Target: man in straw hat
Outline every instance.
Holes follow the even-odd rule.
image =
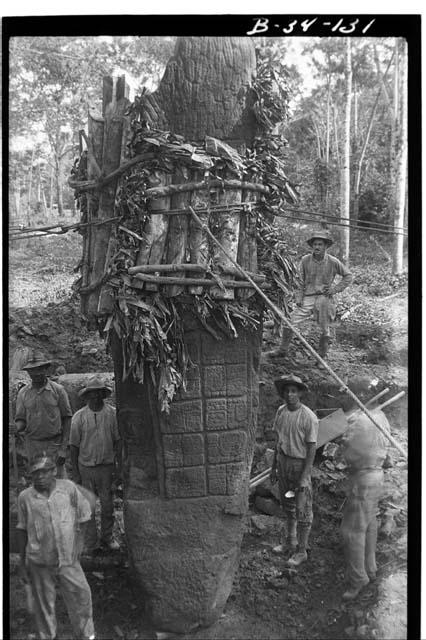
[[[118,544],[112,540],[113,524],[113,495],[112,491],[114,464],[117,460],[119,473],[121,474],[121,442],[118,430],[115,409],[103,401],[111,394],[111,390],[100,378],[93,376],[85,387],[78,393],[86,402],[86,406],[76,412],[72,419],[70,437],[71,460],[74,480],[99,496],[101,507],[101,527],[100,548],[114,550],[118,548]],[[97,534],[94,513],[86,531],[86,551],[90,553],[97,549]]]
[[[89,639],[94,638],[91,591],[79,561],[83,540],[85,523],[89,521],[92,507],[73,482],[68,479],[56,479],[56,465],[52,458],[41,452],[32,459],[29,469],[31,476],[32,485],[18,495],[18,516],[17,531],[20,556],[20,576],[31,589],[36,624],[39,639],[56,639],[57,624],[55,612],[56,586],[59,584],[73,629],[74,638]]]
[[[286,565],[295,568],[307,560],[307,546],[313,517],[311,473],[316,447],[318,432],[318,419],[312,411],[301,402],[302,393],[308,389],[300,378],[294,375],[286,375],[274,381],[279,395],[286,401],[280,406],[275,417],[273,428],[277,435],[277,439],[270,479],[273,484],[278,479],[281,503],[286,521],[287,535],[286,545],[282,544],[273,550],[277,553],[288,551],[290,555]]]
[[[327,354],[331,340],[330,324],[334,321],[336,310],[333,298],[334,294],[343,291],[352,281],[352,275],[345,265],[335,257],[327,253],[327,249],[334,243],[327,230],[318,230],[306,241],[312,249],[312,253],[303,256],[300,265],[300,275],[302,286],[296,297],[296,306],[289,318],[291,324],[296,325],[314,317],[321,328],[321,333],[318,352],[321,357],[325,358]],[[293,331],[284,325],[283,329],[280,348],[268,353],[272,357],[286,354],[293,336]],[[341,276],[341,281],[334,285],[336,275]]]
[[[41,451],[46,451],[55,461],[58,466],[58,477],[65,476],[64,465],[68,443],[72,412],[68,396],[62,385],[49,379],[47,375],[52,362],[39,352],[34,352],[24,368],[31,378],[31,382],[20,389],[17,396],[15,420],[18,433],[23,431],[28,460]]]

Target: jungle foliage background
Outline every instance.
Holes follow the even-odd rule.
[[[259,67],[267,68],[273,78],[278,98],[282,106],[283,120],[276,130],[288,143],[284,151],[288,177],[300,190],[299,218],[310,217],[312,212],[319,214],[310,219],[333,221],[333,217],[357,225],[375,224],[384,231],[378,239],[392,240],[393,272],[399,274],[404,270],[402,235],[390,236],[391,225],[402,228],[407,215],[407,56],[405,40],[391,38],[264,38],[255,38]],[[175,37],[104,36],[100,37],[15,37],[10,40],[10,221],[14,225],[36,226],[51,220],[77,216],[73,192],[67,182],[73,162],[79,154],[79,131],[86,126],[88,107],[100,111],[103,75],[125,73],[135,95],[155,89],[174,48]],[[335,227],[341,236],[341,256],[348,261],[350,253],[350,228]]]

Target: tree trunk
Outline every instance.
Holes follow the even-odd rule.
[[[124,442],[125,493],[124,498],[124,517],[130,561],[146,595],[146,603],[154,628],[186,633],[197,627],[211,625],[221,614],[231,590],[238,560],[248,502],[248,482],[255,438],[261,330],[254,333],[240,328],[238,338],[214,339],[191,314],[184,316],[184,340],[192,362],[186,392],[180,391],[171,406],[169,415],[160,412],[156,391],[148,374],[144,386],[130,380],[122,381],[122,345],[116,335],[112,342],[118,405],[118,419]],[[150,125],[180,134],[187,140],[201,141],[207,134],[224,140],[236,147],[243,144],[251,145],[255,132],[255,121],[250,108],[250,84],[255,71],[255,52],[251,39],[228,37],[178,38],[174,57],[167,66],[158,90],[146,98],[142,116]],[[201,230],[192,224],[184,230],[180,216],[172,216],[178,226],[169,230],[168,258],[181,260],[184,252],[183,233],[188,233],[191,260],[209,249]],[[240,224],[229,216],[224,225],[222,239],[234,247]],[[232,201],[242,199],[237,188],[223,194]],[[139,254],[139,264],[149,264],[149,256]],[[197,202],[207,197],[208,190],[196,194]],[[174,205],[183,207],[187,201],[178,199]],[[170,294],[179,295],[178,289],[169,289]]]
[[[405,40],[401,38],[398,43],[399,55],[399,100],[398,109],[399,115],[397,120],[398,124],[395,137],[395,199],[394,228],[396,233],[394,241],[393,260],[393,273],[400,274],[403,270],[403,245],[404,237],[401,233],[404,222],[404,212],[406,203],[407,177],[407,138],[408,122],[407,99],[407,45]]]
[[[27,221],[29,227],[32,220],[32,195],[33,173],[33,167],[35,151],[33,147],[32,151],[30,168],[29,173],[28,200]]]
[[[49,214],[51,217],[53,210],[53,202],[54,204],[53,197],[54,177],[54,168],[51,164],[50,181],[49,202]]]
[[[396,193],[396,152],[399,120],[399,64],[398,39],[395,37],[394,52],[394,66],[393,89],[393,94],[391,120],[391,134],[389,159],[390,173],[391,194],[388,207],[390,219],[393,220],[395,216],[395,210],[397,206]]]
[[[55,162],[56,184],[56,191],[58,211],[58,216],[62,219],[63,209],[63,196],[62,173],[62,169],[61,164],[58,158],[55,158]]]
[[[346,45],[345,70],[345,113],[344,136],[342,167],[341,190],[341,222],[345,223],[349,226],[350,209],[350,137],[352,85],[351,43],[350,38],[346,38]],[[347,263],[349,259],[349,252],[350,230],[350,226],[342,227],[341,234],[341,250],[343,260]]]

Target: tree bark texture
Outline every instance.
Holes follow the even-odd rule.
[[[346,42],[345,73],[345,114],[344,135],[342,165],[341,194],[341,222],[346,222],[349,226],[350,211],[350,138],[352,83],[351,40],[347,37]],[[350,226],[342,227],[341,234],[341,245],[342,257],[345,262],[349,261],[349,250],[350,230]]]
[[[261,332],[239,331],[238,338],[215,339],[193,316],[184,317],[184,339],[191,361],[186,392],[180,391],[170,406],[170,414],[160,413],[156,390],[147,371],[145,384],[121,380],[123,367],[121,342],[115,337],[111,346],[114,360],[119,423],[124,442],[124,520],[130,560],[145,594],[148,611],[155,629],[185,633],[194,628],[211,624],[220,616],[230,593],[238,560],[248,502],[248,483],[256,429]],[[144,118],[153,126],[183,135],[186,140],[200,140],[209,134],[235,146],[251,144],[255,132],[254,121],[249,108],[251,99],[250,84],[255,71],[255,55],[252,41],[245,38],[186,37],[178,39],[175,54],[168,65],[158,90],[146,98]],[[211,254],[205,231],[197,226],[188,214],[170,216],[152,215],[144,234],[150,237],[149,246],[141,246],[137,263],[141,265],[189,262],[204,265],[213,256],[225,268],[228,260],[218,254]],[[213,187],[203,190],[173,194],[162,202],[157,199],[150,200],[151,209],[183,208],[206,205],[208,199],[230,204],[242,201],[241,188],[221,190]],[[242,213],[219,215],[218,236],[236,258]],[[241,262],[252,271],[258,270],[251,246],[242,249]],[[176,172],[169,177],[175,184],[202,179],[201,171],[179,176]],[[178,296],[183,288],[174,283],[167,287],[169,295]],[[192,273],[190,291],[201,293]],[[243,200],[253,201],[256,196],[249,193]],[[162,185],[166,182],[166,176],[159,176]],[[253,227],[252,217],[246,222]]]
[[[407,177],[408,111],[407,62],[407,44],[405,40],[401,38],[398,43],[399,63],[399,102],[398,106],[399,114],[397,128],[395,138],[395,197],[394,228],[397,233],[394,240],[393,263],[393,273],[400,274],[403,270],[403,247],[404,237],[401,233],[401,230],[404,225],[404,219],[407,191]]]

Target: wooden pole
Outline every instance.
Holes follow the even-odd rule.
[[[268,306],[284,323],[289,328],[290,328],[301,343],[330,374],[339,384],[343,389],[355,402],[359,407],[379,430],[404,457],[407,458],[407,454],[398,442],[376,421],[371,413],[352,391],[348,387],[344,382],[331,368],[327,363],[315,350],[297,329],[291,323],[285,315],[268,297],[262,290],[232,257],[227,255],[228,258],[240,272],[252,285]],[[208,228],[207,225],[203,225],[195,212],[190,206],[191,213],[196,221],[205,228],[206,232],[215,244],[220,247],[225,254],[225,250]]]

